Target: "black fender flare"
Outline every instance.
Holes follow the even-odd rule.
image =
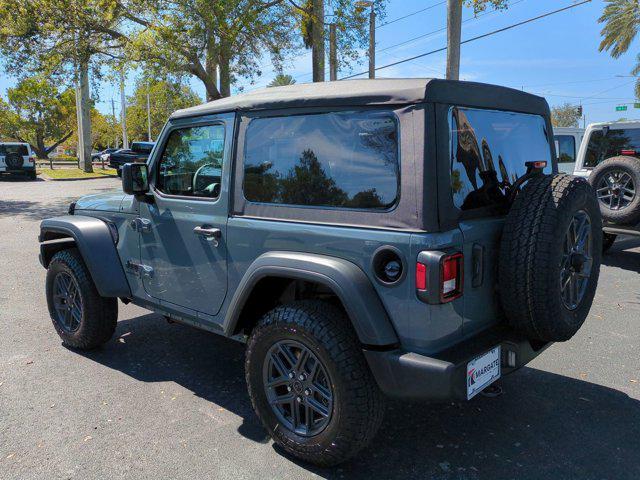
[[[397,345],[399,341],[388,315],[368,276],[355,264],[344,259],[322,255],[293,252],[274,251],[262,254],[247,269],[230,302],[224,322],[224,330],[226,335],[234,335],[239,318],[243,308],[258,281],[266,277],[288,278],[319,283],[331,289],[338,296],[345,308],[361,343],[367,346],[384,346]]]
[[[99,218],[77,215],[71,215],[46,219],[41,222],[39,239],[40,243],[40,262],[47,269],[54,254],[64,248],[68,248],[75,243],[90,273],[99,294],[104,297],[131,297],[131,291],[114,242],[114,238],[107,223]],[[52,240],[61,240],[63,241],[48,242]]]

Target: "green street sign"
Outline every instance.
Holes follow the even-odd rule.
[[[634,108],[636,109],[640,109],[640,103],[634,103]]]
[[[625,105],[619,105],[621,106],[616,106],[616,111],[627,111],[627,106]]]

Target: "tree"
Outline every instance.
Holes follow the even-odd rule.
[[[43,77],[32,77],[21,80],[15,87],[7,90],[8,102],[0,101],[0,126],[2,135],[30,144],[33,150],[39,158],[44,158],[59,145],[67,140],[73,134],[75,121],[75,99],[73,91],[68,89],[60,93],[55,85],[49,80]]]
[[[0,52],[8,71],[23,77],[32,72],[42,72],[70,79],[76,84],[80,107],[79,112],[83,149],[79,152],[82,166],[85,171],[92,171],[90,158],[91,148],[91,134],[89,82],[90,69],[99,73],[100,62],[106,58],[112,58],[119,47],[121,35],[115,30],[119,21],[117,0],[0,0]]]
[[[599,48],[600,51],[609,51],[612,57],[617,58],[628,51],[632,42],[637,35],[640,24],[640,2],[637,0],[604,0],[607,2],[602,15],[599,19],[599,23],[605,24],[601,32],[602,39]],[[636,65],[631,74],[636,76],[640,75],[640,56],[639,54]],[[640,80],[636,83],[635,92],[637,97],[640,97]]]
[[[564,104],[552,108],[551,113],[551,119],[554,127],[578,127],[581,116],[577,107],[569,103],[564,103]]]
[[[127,101],[127,130],[129,138],[136,140],[142,140],[147,139],[148,129],[147,104],[147,94],[149,94],[149,100],[151,123],[151,137],[156,139],[171,113],[178,109],[187,108],[202,103],[202,99],[189,87],[179,82],[168,80],[161,80],[141,78],[137,83],[134,93]]]
[[[475,13],[483,12],[488,6],[492,6],[495,10],[508,8],[508,0],[448,0],[447,33],[447,56],[446,79],[459,80],[460,60],[461,28],[462,22],[462,12],[463,4],[473,8]]]
[[[263,53],[268,53],[276,67],[280,66],[286,53],[293,45],[294,21],[284,0],[222,0],[213,2],[204,0],[176,0],[169,2],[162,0],[123,0],[121,4],[122,15],[139,28],[134,29],[128,37],[128,51],[132,59],[143,62],[156,72],[196,76],[205,86],[208,101],[230,95],[232,85],[240,76],[252,80],[262,73],[258,63]]]
[[[636,37],[640,23],[640,2],[637,0],[605,0],[607,4],[604,9],[602,16],[599,19],[599,23],[603,23],[604,27],[601,31],[602,40],[599,47],[599,51],[609,51],[614,58],[618,58],[628,50],[632,41]]]
[[[274,87],[281,86],[292,85],[296,83],[295,79],[290,75],[280,74],[279,74],[266,86],[269,87]]]
[[[325,33],[325,16],[330,18],[332,22],[336,24],[338,61],[338,65],[346,65],[359,59],[362,52],[367,48],[369,31],[368,26],[369,12],[368,7],[360,6],[358,0],[307,0],[300,3],[290,0],[293,9],[292,13],[298,18],[300,30],[305,48],[312,50],[312,60],[313,82],[325,81],[325,47],[327,40]],[[386,0],[376,0],[374,4],[374,10],[379,19],[384,18],[385,14]],[[330,11],[330,15],[325,13]]]

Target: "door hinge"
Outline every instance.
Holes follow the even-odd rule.
[[[132,229],[141,233],[147,233],[151,231],[151,227],[152,225],[150,220],[142,218],[134,218],[130,224]]]
[[[128,260],[126,264],[127,270],[136,275],[140,277],[152,277],[154,271],[152,267],[130,260]]]

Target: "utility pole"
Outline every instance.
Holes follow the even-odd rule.
[[[115,104],[113,96],[111,99],[112,112],[112,116],[115,123],[117,120],[117,118],[115,112]],[[118,137],[117,133],[116,133],[114,141],[114,148],[117,148],[118,146]]]
[[[330,72],[330,81],[337,81],[337,53],[336,24],[331,22],[330,27],[330,48],[329,52]]]
[[[148,84],[147,89],[146,99],[147,103],[147,116],[148,136],[148,141],[150,142],[152,141],[151,132],[151,124],[150,103],[150,96],[149,91],[150,87]]]
[[[447,5],[448,14],[447,15],[447,55],[446,78],[450,80],[459,80],[460,66],[460,50],[462,14],[462,0],[448,0]]]
[[[361,0],[356,3],[356,6],[363,8],[370,7],[369,22],[369,48],[368,52],[369,64],[369,79],[375,79],[375,29],[376,15],[374,9],[374,2],[369,0]]]
[[[120,72],[120,84],[121,106],[121,122],[122,128],[123,148],[128,150],[129,145],[126,127],[126,108],[125,85],[125,81],[124,72]]]
[[[324,0],[313,0],[312,5],[313,10],[312,33],[312,52],[313,74],[313,82],[325,82],[325,43],[324,20]]]

